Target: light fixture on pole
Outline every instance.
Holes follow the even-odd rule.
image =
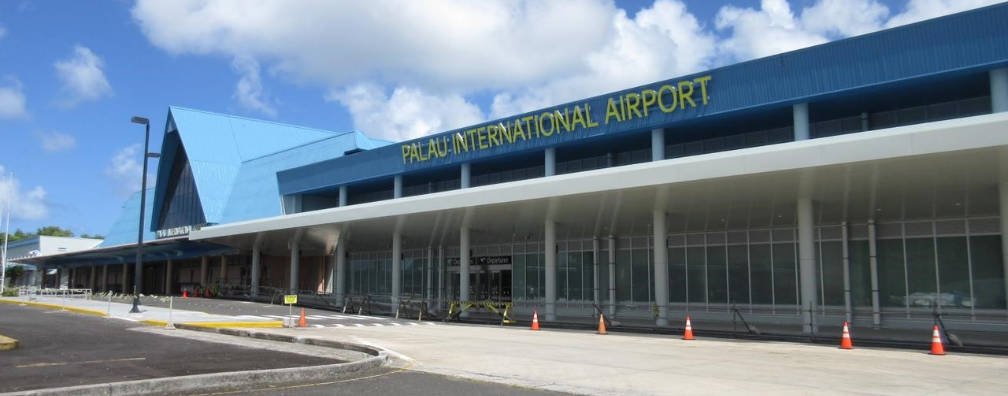
[[[139,221],[136,255],[136,260],[134,270],[133,299],[133,304],[130,313],[140,313],[139,306],[140,303],[139,298],[138,288],[142,281],[142,257],[144,226],[147,177],[147,162],[148,156],[150,127],[149,120],[143,117],[134,116],[130,119],[132,123],[141,124],[145,126],[145,141],[143,154],[142,183],[140,202]]]

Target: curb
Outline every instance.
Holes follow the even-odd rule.
[[[185,325],[190,325],[194,327],[220,328],[229,327],[254,328],[279,328],[283,327],[283,321],[264,321],[258,322],[246,321],[244,322],[186,322]],[[64,310],[79,313],[103,317],[108,317],[107,313],[103,311],[59,305],[55,304],[18,300],[0,299],[0,303],[5,303],[15,305],[23,305],[58,310]],[[167,321],[153,320],[141,320],[139,323],[156,326],[163,326],[167,325]]]
[[[255,338],[338,348],[361,352],[372,356],[353,362],[316,366],[214,373],[88,385],[24,391],[0,394],[4,396],[40,396],[73,394],[89,396],[135,395],[174,393],[203,393],[249,385],[265,385],[277,383],[302,382],[334,379],[355,372],[382,366],[388,361],[388,355],[385,351],[364,345],[298,337],[266,334],[243,329],[229,329],[202,327],[185,324],[177,324],[181,328],[238,336],[247,336]]]
[[[106,312],[102,311],[73,307],[65,306],[54,304],[18,300],[0,299],[0,303],[5,303],[19,305],[25,305],[43,308],[56,309],[60,309],[68,311],[104,317],[107,316]]]
[[[231,328],[283,328],[283,321],[261,321],[259,322],[187,322],[173,323],[173,325],[179,328],[190,329],[206,328],[210,329]],[[155,326],[167,326],[168,322],[160,320],[141,320],[139,323]]]
[[[8,337],[0,335],[0,351],[4,351],[11,350],[17,348],[19,344],[18,340]]]

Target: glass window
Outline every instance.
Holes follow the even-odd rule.
[[[867,240],[856,240],[849,242],[849,251],[852,303],[853,306],[871,306],[870,266],[869,259],[869,248]]]
[[[903,254],[903,241],[900,239],[881,239],[877,241],[877,252],[879,283],[880,305],[890,307],[901,307],[905,305],[905,293],[906,289],[905,276],[905,264]]]
[[[688,301],[692,303],[706,303],[706,292],[705,251],[703,247],[687,247],[687,263]]]
[[[728,247],[727,260],[729,276],[729,291],[730,303],[735,304],[749,304],[749,280],[748,267],[747,250],[745,245],[732,245]]]
[[[939,276],[941,296],[938,301],[944,306],[968,308],[972,305],[969,274],[969,265],[967,254],[966,237],[961,236],[957,237],[937,237],[937,249],[939,269]]]
[[[817,252],[817,257],[821,257],[820,268],[820,272],[822,279],[822,305],[840,306],[844,306],[842,242],[838,241],[824,241],[816,248],[821,250]]]
[[[752,301],[755,304],[772,304],[773,300],[772,281],[772,275],[770,263],[770,246],[766,244],[754,244],[749,247],[751,269]]]
[[[593,252],[588,252],[582,252],[582,273],[581,271],[582,278],[582,299],[588,301],[594,301],[596,283],[595,285],[595,273]]]
[[[653,287],[653,283],[650,278],[650,271],[649,267],[650,263],[650,250],[646,249],[636,248],[632,250],[632,272],[633,300],[637,302],[649,302],[653,300],[650,297]]]
[[[569,289],[567,283],[567,277],[569,269],[568,264],[568,256],[566,252],[559,252],[557,255],[557,273],[556,280],[557,300],[565,300],[569,299],[568,296]]]
[[[569,252],[567,260],[568,272],[567,270],[568,290],[568,300],[583,300],[582,271],[583,262],[581,258],[582,254],[581,252]]]
[[[711,303],[726,303],[728,298],[727,291],[727,276],[726,253],[725,246],[721,245],[707,246],[707,271],[708,301]]]
[[[669,248],[668,259],[669,293],[669,302],[686,302],[686,276],[685,257],[686,251],[684,247]]]
[[[616,260],[616,293],[618,301],[631,301],[631,276],[630,253],[629,249],[617,249]]]
[[[936,291],[935,254],[933,239],[928,237],[926,238],[911,238],[906,239],[908,262],[909,304],[913,307],[930,307],[934,300]]]
[[[1005,309],[1005,302],[1004,269],[1002,263],[1001,240],[999,235],[987,235],[970,237],[970,249],[972,256],[974,291],[974,303],[976,308],[991,309]]]
[[[796,297],[796,276],[795,247],[793,242],[786,243],[775,243],[773,246],[773,258],[774,294],[775,304],[797,304]]]
[[[599,250],[599,257],[598,275],[599,281],[599,295],[600,303],[602,303],[601,307],[608,303],[609,296],[608,292],[609,288],[609,270],[608,266],[609,262],[608,250]]]
[[[526,284],[525,280],[526,276],[525,255],[520,253],[513,254],[512,272],[513,276],[513,290],[514,298],[518,299],[522,299],[526,298]],[[516,249],[521,249],[520,245]]]

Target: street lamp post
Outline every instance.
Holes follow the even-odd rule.
[[[144,225],[147,177],[147,162],[148,156],[150,127],[149,120],[143,117],[133,116],[130,121],[133,123],[145,125],[145,141],[143,153],[142,186],[140,203],[139,222],[136,256],[133,292],[133,304],[130,313],[140,313],[139,306],[140,302],[139,299],[138,288],[142,281],[142,257]]]

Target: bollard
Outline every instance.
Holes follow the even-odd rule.
[[[422,322],[422,314],[423,310],[419,311],[418,316],[418,322]]]
[[[106,313],[106,317],[111,317],[111,313],[110,311],[111,305],[111,301],[112,297],[110,293],[108,296],[107,308]]]
[[[169,307],[168,320],[165,329],[170,330],[174,330],[176,329],[173,323],[173,298],[169,296]]]

